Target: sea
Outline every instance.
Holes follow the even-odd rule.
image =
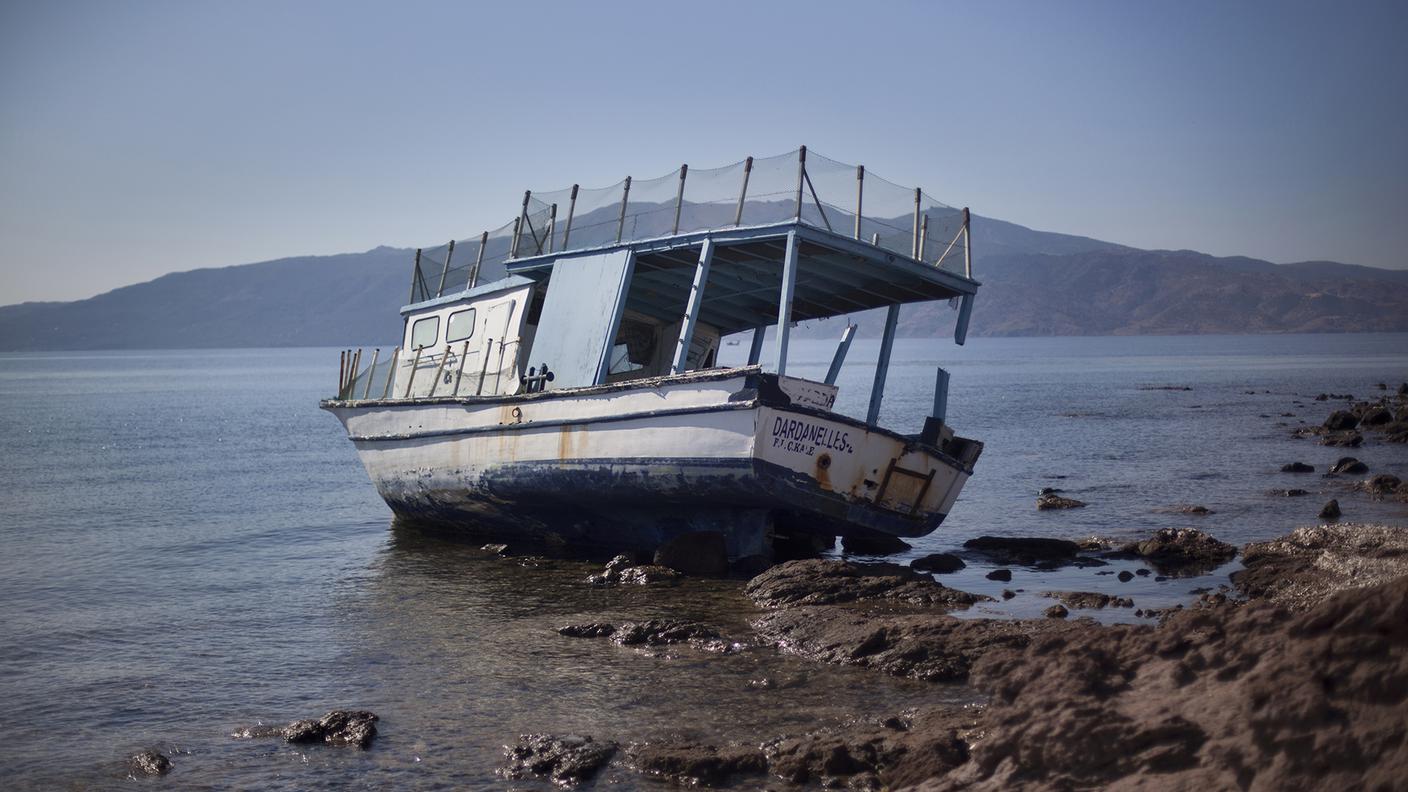
[[[754,743],[860,717],[890,715],[922,702],[975,700],[972,690],[814,665],[766,648],[721,655],[685,649],[645,652],[555,633],[564,623],[698,617],[728,635],[742,635],[754,613],[735,581],[688,580],[674,589],[595,589],[583,581],[597,566],[584,561],[485,558],[472,543],[448,541],[393,522],[336,419],[316,407],[336,386],[338,351],[325,348],[0,354],[0,776],[8,789],[550,789],[547,781],[501,777],[504,747],[529,732],[576,733],[624,743],[669,737]],[[884,425],[915,432],[933,408],[937,368],[951,374],[946,417],[958,433],[986,444],[975,473],[944,526],[892,560],[963,550],[964,540],[983,535],[1134,540],[1166,527],[1196,527],[1237,546],[1311,524],[1327,499],[1339,498],[1345,520],[1408,526],[1408,506],[1350,491],[1352,480],[1321,475],[1340,456],[1357,456],[1375,472],[1408,477],[1408,447],[1370,441],[1358,449],[1327,448],[1291,435],[1296,426],[1319,423],[1342,401],[1318,393],[1374,398],[1408,380],[1408,334],[971,339],[961,348],[941,339],[898,341],[880,416]],[[1073,589],[1119,593],[1143,607],[1170,607],[1224,585],[1237,562],[1195,577],[1118,581],[1114,573],[1138,563],[1045,572],[1018,567],[1010,584],[985,579],[993,564],[969,553],[967,569],[941,578],[945,584],[993,596],[1011,588],[1018,596],[975,607],[970,615],[1004,618],[1040,615],[1046,590]],[[314,717],[334,708],[370,709],[379,715],[379,737],[368,751],[233,737],[243,727]],[[858,339],[840,378],[839,410],[863,415],[872,382],[877,343]],[[793,341],[787,373],[819,380],[833,357],[833,341]],[[173,770],[161,779],[131,778],[125,758],[146,748],[169,755]],[[1077,510],[1037,511],[1035,497],[1046,486],[1089,504]],[[665,788],[649,777],[612,769],[598,784],[623,789]],[[1139,621],[1128,608],[1081,612],[1103,620]],[[1315,465],[1315,474],[1279,473],[1292,460]],[[746,341],[723,349],[725,364],[746,356]],[[1289,487],[1309,490],[1302,498],[1269,494]]]

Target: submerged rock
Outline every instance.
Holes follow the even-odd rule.
[[[617,753],[618,745],[614,742],[596,742],[589,736],[539,734],[520,735],[517,745],[503,747],[507,763],[502,773],[509,778],[521,778],[527,775],[544,776],[561,785],[572,785],[592,778]]]
[[[1363,443],[1363,438],[1360,433],[1352,432],[1337,432],[1325,434],[1320,441],[1321,445],[1328,446],[1351,447],[1360,447]]]
[[[171,762],[166,756],[155,750],[144,750],[128,758],[128,766],[133,775],[144,776],[158,776],[166,774],[171,768]]]
[[[653,561],[655,565],[666,567],[690,576],[713,577],[725,577],[729,571],[728,548],[724,534],[716,531],[696,531],[680,535],[660,546],[654,553]]]
[[[1134,578],[1134,574],[1127,570],[1123,570],[1118,573],[1117,577],[1120,582],[1129,582]]]
[[[1339,474],[1360,474],[1367,473],[1369,469],[1366,464],[1353,457],[1342,457],[1333,464],[1330,468],[1330,473]]]
[[[1010,582],[1013,576],[1011,570],[1003,568],[1005,569],[996,569],[986,574],[986,579],[1002,582]]]
[[[589,638],[606,637],[612,635],[616,629],[614,625],[607,623],[593,622],[584,624],[564,626],[558,629],[558,633],[567,637]]]
[[[679,582],[682,576],[678,571],[665,566],[653,565],[634,566],[631,557],[624,555],[618,555],[606,564],[602,572],[588,576],[586,582],[595,587],[609,587],[619,585],[671,585]]]
[[[1232,559],[1236,554],[1236,548],[1197,529],[1186,528],[1182,529],[1161,529],[1149,539],[1127,545],[1121,550],[1125,554],[1134,554],[1146,559],[1165,574],[1190,573],[1212,568]]]
[[[1046,617],[1054,619],[1065,619],[1070,612],[1060,604],[1055,604],[1042,611]]]
[[[627,761],[640,772],[688,785],[718,786],[726,784],[739,778],[767,774],[768,762],[762,751],[756,746],[735,745],[719,747],[711,744],[679,740],[663,740],[633,744],[627,750]]]
[[[1402,480],[1391,474],[1378,474],[1366,480],[1359,485],[1361,489],[1376,497],[1383,497],[1387,495],[1401,493],[1404,485]]]
[[[1307,490],[1295,488],[1290,489],[1271,490],[1267,492],[1269,495],[1281,497],[1295,497],[1304,496],[1309,494]]]
[[[375,722],[380,718],[370,711],[333,710],[318,720],[302,720],[290,724],[282,730],[285,741],[292,743],[325,743],[331,745],[343,745],[366,749],[377,734]]]
[[[1360,419],[1361,426],[1380,426],[1394,422],[1394,415],[1388,408],[1381,406],[1375,406],[1365,410]]]
[[[904,552],[910,550],[912,546],[898,537],[877,532],[862,535],[856,534],[849,534],[842,537],[842,547],[848,553],[866,555],[890,555]]]
[[[1075,609],[1100,609],[1108,606],[1132,608],[1134,603],[1131,599],[1094,592],[1065,591],[1050,591],[1041,593],[1043,597],[1058,599],[1065,606]]]
[[[958,556],[947,553],[933,553],[914,560],[910,563],[910,567],[918,571],[943,574],[955,572],[965,568],[966,564]]]
[[[926,575],[898,564],[868,563],[818,559],[806,559],[788,562],[775,566],[748,582],[744,592],[760,607],[771,609],[799,605],[821,605],[870,600],[888,600],[923,606],[964,607],[990,598],[946,587]]]
[[[1036,507],[1039,510],[1047,510],[1080,508],[1087,505],[1085,502],[1052,494],[1046,494],[1038,496]]]
[[[1016,563],[1024,565],[1031,565],[1042,560],[1075,561],[1082,547],[1075,542],[1067,540],[1041,537],[1004,537],[982,536],[964,542],[965,549],[980,553],[1001,563]]]
[[[1343,410],[1336,410],[1329,415],[1322,425],[1326,430],[1333,431],[1342,431],[1355,429],[1359,424],[1359,418],[1351,412]]]
[[[669,620],[654,619],[642,622],[626,622],[619,626],[611,637],[615,643],[625,646],[641,645],[658,646],[685,643],[702,640],[719,639],[720,635],[716,630],[698,622],[683,620]]]

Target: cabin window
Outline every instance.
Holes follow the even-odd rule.
[[[432,316],[417,320],[412,326],[411,349],[417,349],[436,345],[439,333],[439,316]]]
[[[447,325],[446,336],[447,343],[465,340],[473,336],[476,318],[476,308],[470,308],[450,314]]]
[[[612,351],[608,373],[615,374],[641,370],[651,364],[655,351],[656,337],[655,328],[650,324],[626,318],[622,322]]]

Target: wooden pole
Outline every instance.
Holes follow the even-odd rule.
[[[487,369],[489,357],[492,353],[494,340],[491,337],[486,339],[487,343],[484,353],[479,380],[476,389],[476,396],[481,395],[483,390],[484,382],[487,376]]]
[[[359,348],[352,360],[352,364],[349,368],[347,385],[348,393],[346,398],[351,399],[353,395],[356,377],[360,366],[360,359],[362,350]]]
[[[922,261],[925,253],[927,242],[929,218],[926,212],[922,217],[921,224],[918,248],[918,254],[916,260]]]
[[[379,356],[379,348],[375,348],[372,360],[369,368],[367,381],[363,391],[362,399],[365,400],[369,397],[370,390],[375,374]]]
[[[569,241],[573,218],[575,213],[575,206],[577,199],[579,186],[575,183],[571,189],[569,208],[564,234],[562,249],[565,250],[569,249]]]
[[[619,215],[616,242],[620,243],[622,238],[630,188],[631,184],[631,176],[626,176],[624,183],[623,195]]]
[[[510,253],[510,258],[516,258],[519,250],[521,231],[527,216],[527,210],[531,195],[531,190],[525,191],[520,214],[515,226],[514,236],[512,241]]]
[[[390,394],[399,361],[399,345],[393,349],[389,362],[387,378],[381,399],[386,400]]]
[[[682,207],[683,194],[684,192],[688,167],[687,163],[681,166],[673,226],[672,235],[678,234]]]
[[[749,156],[745,159],[743,178],[737,205],[734,225],[738,227],[741,223],[750,175],[753,164],[753,157]]]
[[[447,343],[445,352],[442,356],[437,368],[434,380],[433,379],[432,387],[429,392],[428,398],[433,398],[437,390],[440,383],[444,368],[452,349]]]
[[[695,330],[704,292],[707,282],[714,246],[711,238],[706,237],[703,242],[691,289],[690,294],[670,371],[671,374],[680,374],[685,370],[689,350]]]
[[[411,281],[410,294],[408,298],[408,303],[412,303],[416,302],[415,298],[416,288],[419,277],[419,267],[422,250],[417,248],[415,256]]]
[[[857,241],[861,239],[863,199],[864,174],[865,170],[862,164],[857,167],[857,194],[856,209],[854,227],[854,237]]]
[[[342,399],[345,388],[347,357],[347,351],[343,349],[340,353],[339,376],[339,381],[337,393],[338,399]]]
[[[801,216],[803,190],[805,175],[806,146],[804,145],[799,148],[799,163],[796,192],[796,207],[794,220],[800,220]]]
[[[481,236],[479,249],[476,256],[476,260],[471,271],[467,284],[468,289],[474,288],[477,284],[478,277],[484,256],[489,236],[489,231],[484,231]]]
[[[912,258],[917,260],[919,256],[920,232],[921,198],[921,188],[915,188],[914,195],[914,212],[913,223]]]
[[[858,325],[848,323],[844,330],[824,380],[825,384],[834,385],[837,379]]]
[[[797,232],[793,230],[788,233],[782,277],[782,283],[778,311],[776,349],[776,373],[780,376],[785,375],[790,330],[792,302],[795,290],[798,250]]]
[[[455,240],[450,240],[447,251],[445,264],[442,270],[442,275],[437,292],[437,298],[443,295],[444,289],[454,250]]]

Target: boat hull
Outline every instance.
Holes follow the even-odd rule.
[[[750,369],[581,389],[485,399],[432,399],[323,403],[344,423],[375,486],[399,518],[486,539],[560,546],[581,552],[650,551],[681,533],[713,529],[726,535],[730,556],[771,555],[774,536],[806,533],[821,536],[880,534],[911,537],[927,534],[940,525],[973,469],[932,446],[791,400],[777,377]]]

